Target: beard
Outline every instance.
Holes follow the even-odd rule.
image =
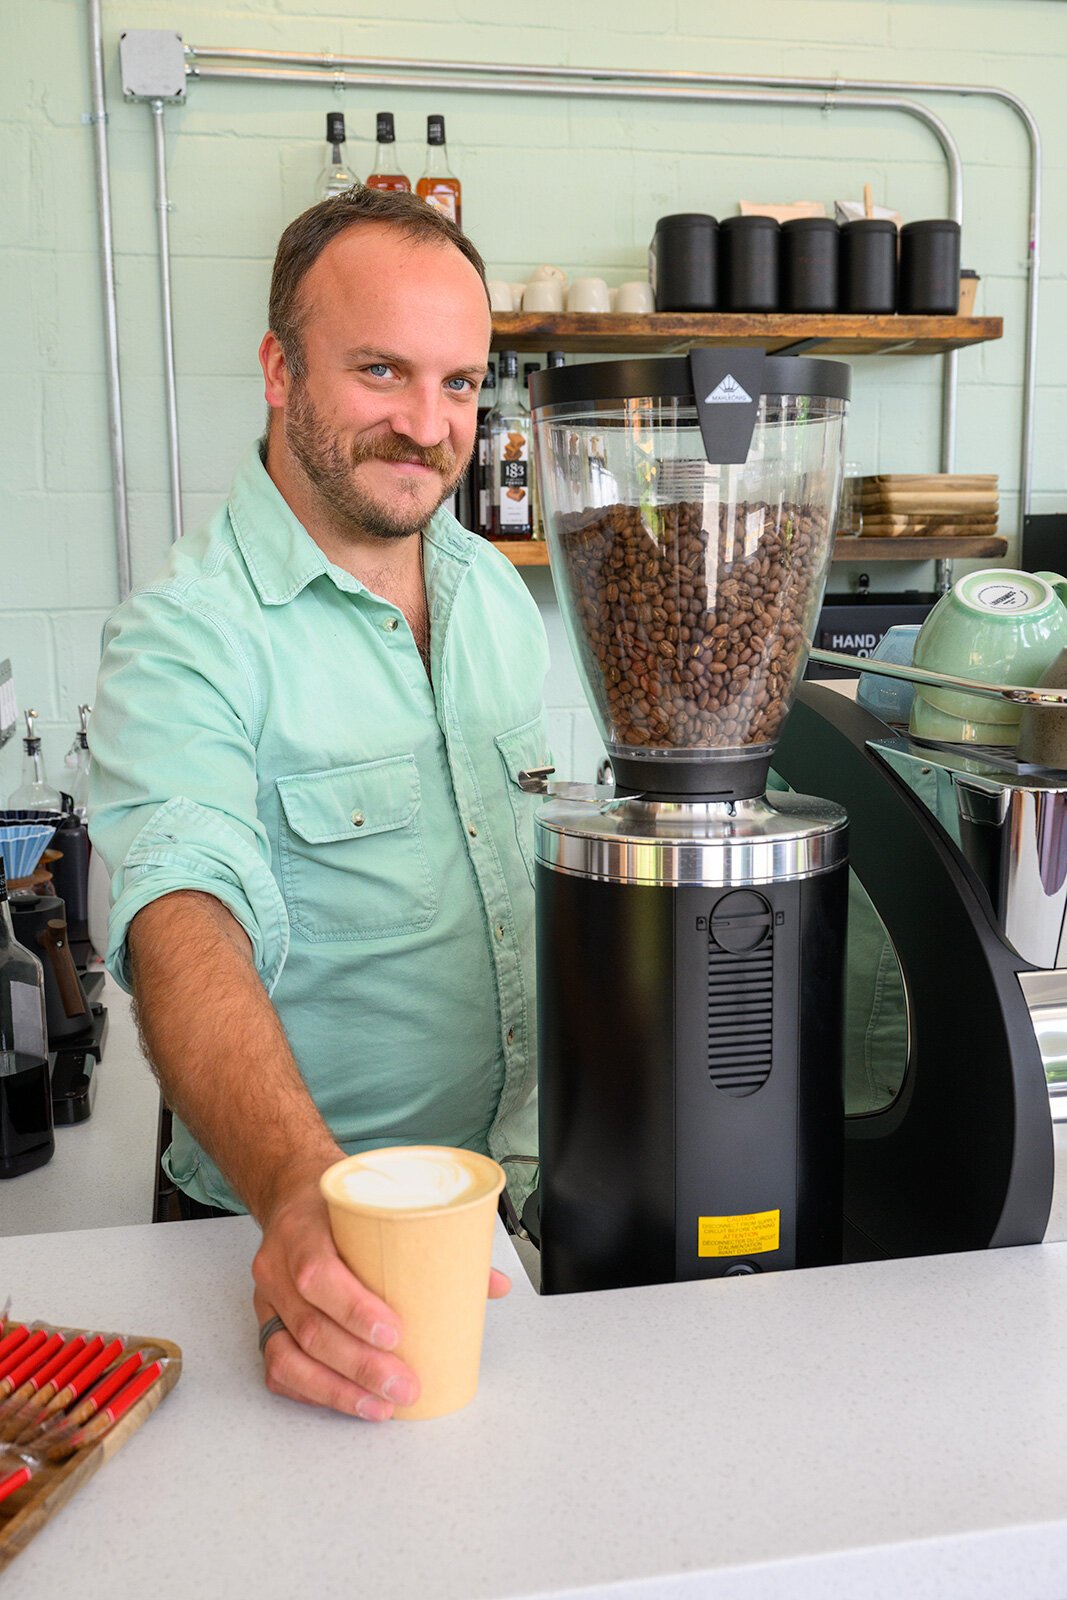
[[[466,470],[472,450],[461,464],[452,450],[444,445],[423,447],[404,436],[391,432],[374,438],[358,439],[347,448],[315,407],[302,381],[292,387],[284,415],[284,433],[289,448],[339,529],[383,539],[403,539],[421,531],[434,512],[451,495]],[[429,486],[424,478],[399,479],[388,503],[360,488],[356,473],[362,463],[376,459],[399,462],[416,462],[439,474],[442,481],[437,497],[428,507],[423,498]]]

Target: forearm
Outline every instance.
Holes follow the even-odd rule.
[[[211,896],[190,891],[165,896],[146,907],[135,917],[128,934],[135,1003],[144,1047],[167,1100],[262,1225],[291,1188],[323,1170],[343,1153],[328,1131],[303,1082],[276,1013],[253,964],[249,939],[228,910]]]

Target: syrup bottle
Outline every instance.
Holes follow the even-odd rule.
[[[375,169],[366,179],[366,187],[391,192],[411,192],[411,183],[407,176],[400,172],[395,147],[395,128],[393,114],[386,112],[377,114],[377,149],[375,161]]]
[[[532,485],[530,451],[530,415],[519,386],[517,353],[511,351],[501,352],[499,367],[500,389],[498,402],[486,419],[489,442],[489,537],[498,540],[530,539],[533,535]]]
[[[446,148],[444,116],[434,114],[427,117],[427,147],[425,171],[418,181],[416,191],[419,196],[442,211],[457,227],[461,227],[461,182],[451,172]]]
[[[358,185],[358,179],[344,162],[342,148],[346,141],[346,135],[344,114],[340,112],[329,112],[326,121],[327,161],[318,181],[316,198],[320,200],[335,197]]]

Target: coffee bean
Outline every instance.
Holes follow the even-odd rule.
[[[587,678],[617,745],[663,749],[702,747],[734,748],[773,742],[806,655],[814,613],[813,576],[824,564],[829,529],[822,509],[813,505],[750,503],[720,505],[716,525],[706,528],[704,502],[682,502],[647,509],[619,504],[570,515],[561,529],[565,576],[579,621],[579,648]]]

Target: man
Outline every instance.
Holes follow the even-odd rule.
[[[530,1183],[536,1139],[532,941],[531,803],[516,786],[517,772],[546,760],[541,700],[548,650],[537,610],[510,563],[439,508],[462,474],[475,442],[477,390],[485,372],[491,325],[483,265],[473,246],[439,213],[412,196],[355,191],[312,208],[288,227],[279,245],[261,361],[270,416],[267,437],[242,463],[225,509],[174,549],[159,579],[123,605],[108,626],[93,721],[92,840],[114,876],[108,967],[134,994],[145,1047],[176,1121],[166,1164],[189,1214],[248,1209],[264,1230],[253,1272],[269,1388],[375,1420],[417,1395],[418,1379],[395,1355],[398,1319],[348,1272],[334,1251],[317,1179],[340,1155],[381,1144],[433,1142],[486,1150],[504,1163],[517,1200]]]

